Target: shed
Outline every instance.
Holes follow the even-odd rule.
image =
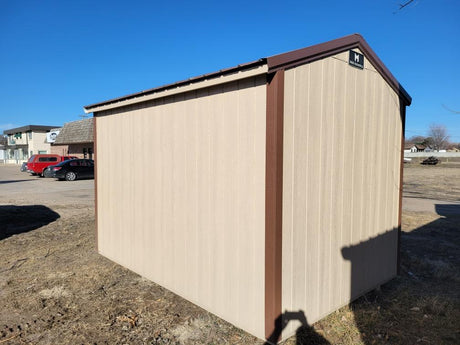
[[[296,318],[313,323],[366,292],[392,279],[398,272],[405,109],[411,102],[411,98],[360,35],[354,34],[325,43],[274,56],[194,78],[84,107],[85,111],[94,114],[96,165],[96,213],[98,250],[101,254],[155,282],[256,336],[274,342],[293,334],[300,322],[290,322],[283,330],[274,328],[283,317],[286,322]]]

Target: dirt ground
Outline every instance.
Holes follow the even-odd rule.
[[[20,172],[17,166],[0,166],[0,321],[0,344],[263,344],[263,342],[157,285],[98,255],[95,250],[94,223],[94,193],[92,180],[70,182],[34,177]],[[313,325],[300,329],[297,336],[287,339],[286,344],[460,344],[460,217],[458,213],[460,198],[460,165],[442,165],[438,167],[405,166],[404,185],[405,200],[429,200],[433,213],[423,208],[404,207],[401,259],[401,275],[377,291],[370,293]]]

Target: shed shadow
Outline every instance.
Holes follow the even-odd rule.
[[[455,306],[460,299],[460,209],[460,204],[435,204],[436,212],[441,218],[410,231],[400,233],[401,242],[399,249],[397,243],[399,228],[392,228],[383,234],[354,245],[342,248],[341,252],[344,259],[351,261],[351,301],[350,306],[361,343],[366,345],[377,344],[405,344],[433,340],[438,343],[460,343],[460,334],[454,325]],[[275,344],[290,321],[301,322],[294,336],[296,345],[327,345],[331,343],[315,330],[308,322],[303,310],[285,312],[276,319],[272,333],[264,345]],[[399,275],[395,277],[398,267],[396,255],[388,255],[388,250],[394,253],[401,250]],[[440,321],[446,319],[442,330],[432,326],[433,320]],[[382,267],[384,280],[380,280],[383,274],[375,268]],[[371,290],[367,286],[375,286]]]
[[[27,205],[23,206],[13,205],[0,205],[0,241],[14,235],[31,231],[48,224],[60,218],[60,215],[44,205]]]
[[[364,242],[341,249],[343,257],[351,262],[351,286],[352,300],[358,298],[349,305],[353,311],[355,324],[359,331],[362,343],[367,345],[376,344],[404,344],[420,342],[443,343],[460,343],[460,335],[455,327],[452,327],[453,320],[448,311],[460,301],[460,233],[460,204],[437,204],[435,207],[437,214],[443,217],[408,232],[401,232],[400,265],[395,267],[393,273],[388,272],[389,282],[380,282],[374,277],[371,267],[365,260],[385,259],[382,248],[390,248],[392,242],[398,234],[397,228]],[[364,281],[371,281],[370,286],[378,287],[366,293]],[[444,324],[442,331],[432,325],[443,320]],[[401,268],[397,278],[391,279],[398,268]],[[443,310],[438,310],[438,302],[442,300]]]

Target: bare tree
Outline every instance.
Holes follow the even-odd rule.
[[[448,135],[446,127],[444,125],[436,124],[432,124],[431,126],[430,124],[429,135],[432,140],[433,149],[435,150],[446,149],[449,143],[449,135]]]

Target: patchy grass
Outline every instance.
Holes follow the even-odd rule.
[[[33,227],[24,228],[22,224],[9,222],[8,235],[0,241],[0,344],[229,344],[263,344],[263,342],[161,287],[98,255],[94,247],[94,215],[91,209],[68,205],[47,205],[61,216],[50,213],[44,220],[43,208],[26,208],[36,220]],[[285,341],[286,345],[317,344],[366,345],[377,344],[460,344],[460,216],[442,216],[426,213],[404,212],[402,219],[401,275],[387,284],[333,313],[310,327],[303,327],[297,335]],[[410,167],[405,173],[405,193],[444,200],[460,200],[460,178],[459,169],[441,167]],[[4,208],[8,213],[0,214],[0,220],[21,209]]]

